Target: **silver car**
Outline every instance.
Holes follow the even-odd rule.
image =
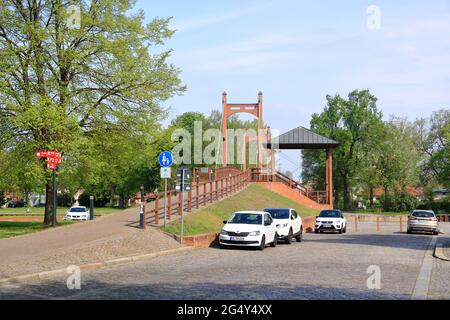
[[[439,235],[439,225],[437,217],[433,211],[425,210],[415,210],[408,216],[407,229],[407,233],[411,233],[414,231],[422,231],[431,232],[435,235]]]

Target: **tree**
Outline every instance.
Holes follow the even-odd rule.
[[[427,185],[441,184],[446,187],[450,187],[450,148],[449,144],[450,136],[450,110],[446,109],[433,112],[432,116],[428,119],[420,119],[416,120],[415,125],[416,134],[415,139],[416,146],[422,157],[421,167],[422,171],[421,176],[422,184]]]
[[[86,146],[93,146],[90,133],[97,128],[104,130],[112,126],[123,133],[139,131],[143,124],[160,121],[166,115],[159,103],[185,90],[178,77],[179,69],[166,62],[171,52],[158,49],[174,32],[168,29],[169,19],[156,18],[145,26],[143,13],[129,14],[135,4],[135,0],[114,0],[76,1],[81,10],[81,24],[79,28],[72,28],[66,22],[70,16],[62,0],[22,1],[5,1],[0,16],[0,108],[2,136],[2,143],[18,150],[30,143],[30,149],[53,149],[63,152],[65,158],[75,159]],[[44,223],[49,224],[51,220],[51,207],[52,199],[50,174],[46,173],[46,205]],[[152,47],[163,52],[150,55],[148,49]],[[39,169],[44,173],[44,163]],[[103,139],[109,139],[110,135],[104,135]],[[27,166],[30,162],[22,164]]]
[[[351,205],[350,191],[359,170],[365,163],[365,145],[371,140],[371,133],[376,127],[380,125],[382,116],[376,107],[377,98],[371,94],[368,90],[355,90],[350,93],[347,100],[342,98],[338,95],[332,96],[327,95],[327,105],[321,114],[314,114],[310,124],[313,131],[338,141],[340,145],[335,151],[333,164],[334,170],[333,181],[337,202],[342,194],[343,198],[343,205],[345,209],[349,209]],[[324,188],[323,183],[325,172],[325,153],[307,150],[303,151],[302,176],[303,180],[312,182],[316,187]]]

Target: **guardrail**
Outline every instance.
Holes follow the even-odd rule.
[[[238,172],[229,176],[209,182],[201,183],[193,186],[193,190],[185,193],[184,203],[182,200],[182,193],[174,190],[168,191],[166,195],[162,192],[155,195],[154,200],[150,205],[154,208],[146,209],[147,224],[160,225],[164,220],[164,203],[167,199],[167,223],[180,217],[182,212],[189,213],[194,209],[198,209],[217,202],[225,198],[242,190],[250,181],[250,170],[243,172]]]

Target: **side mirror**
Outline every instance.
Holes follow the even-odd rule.
[[[320,217],[318,216],[316,216],[316,219]]]
[[[227,224],[227,220],[225,220],[224,219],[223,224]]]

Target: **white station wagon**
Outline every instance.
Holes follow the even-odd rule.
[[[224,226],[220,233],[219,240],[220,248],[226,248],[229,246],[244,246],[257,247],[262,251],[268,243],[274,248],[277,244],[277,239],[278,237],[274,220],[268,212],[252,211],[242,211],[233,214],[229,221],[224,221]]]

